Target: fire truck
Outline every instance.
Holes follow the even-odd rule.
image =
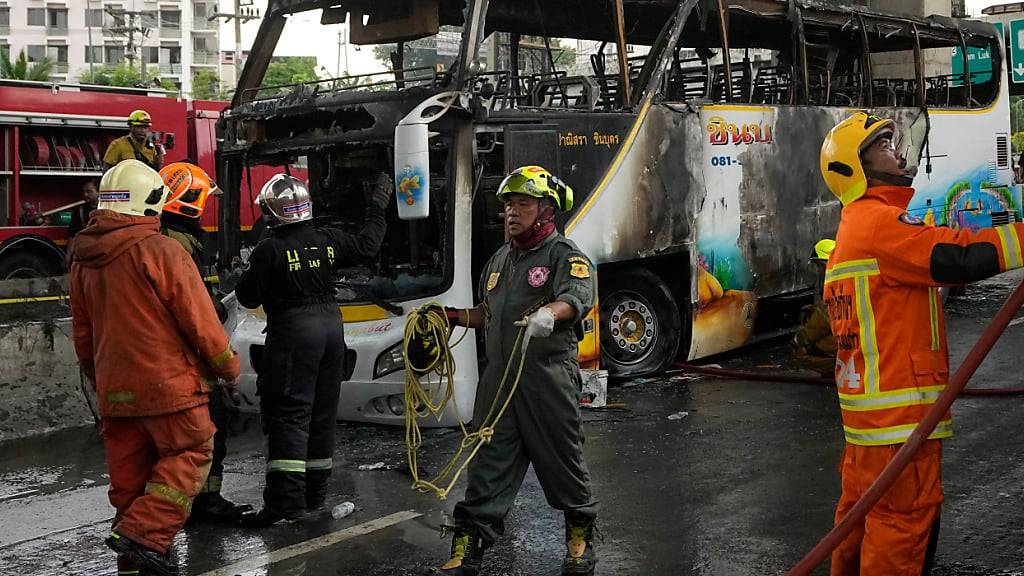
[[[108,144],[128,131],[127,118],[134,109],[145,109],[153,118],[153,136],[166,145],[165,164],[188,159],[215,175],[216,123],[227,102],[179,99],[162,90],[0,80],[0,280],[62,275],[66,270],[64,249],[68,240],[68,226],[72,212],[81,204],[83,185],[90,179],[99,180],[104,170],[102,158]],[[251,198],[278,168],[255,165],[243,176],[240,193],[243,198]],[[250,231],[257,215],[253,202],[241,202],[239,224],[242,231]],[[203,227],[215,231],[218,220],[216,195],[203,215]]]

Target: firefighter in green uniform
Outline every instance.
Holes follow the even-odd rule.
[[[596,561],[593,543],[594,526],[598,505],[591,492],[589,473],[582,456],[583,435],[578,404],[582,383],[577,357],[579,323],[595,302],[595,287],[591,262],[574,244],[556,231],[553,220],[555,210],[570,210],[573,190],[542,167],[528,166],[513,171],[500,185],[497,194],[505,206],[506,228],[511,240],[494,254],[485,267],[480,284],[481,304],[469,310],[445,309],[446,315],[459,325],[485,330],[487,366],[480,380],[475,401],[474,424],[480,426],[495,399],[507,363],[519,366],[519,351],[512,351],[522,330],[526,357],[518,389],[507,411],[495,425],[493,437],[481,449],[469,468],[465,498],[455,506],[451,559],[434,573],[450,576],[478,575],[484,551],[504,532],[504,522],[529,467],[532,463],[550,505],[564,512],[567,550],[561,573],[569,575],[592,574]]]

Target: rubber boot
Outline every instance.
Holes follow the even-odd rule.
[[[117,576],[142,576],[138,565],[134,560],[127,556],[123,555],[117,555]]]
[[[125,556],[138,565],[144,573],[156,576],[179,576],[178,566],[166,555],[135,542],[119,534],[115,530],[105,541],[107,546],[119,554]]]
[[[204,492],[198,494],[193,501],[191,513],[186,523],[188,526],[200,523],[235,523],[243,514],[252,510],[252,505],[237,505],[226,499],[218,492]]]
[[[566,519],[565,535],[567,550],[562,569],[562,576],[592,576],[597,562],[593,541],[594,537],[594,524],[592,520],[581,522],[571,521]]]
[[[451,543],[451,557],[447,563],[440,567],[433,570],[431,574],[445,576],[478,576],[481,567],[484,553],[484,543],[477,537],[457,527]]]

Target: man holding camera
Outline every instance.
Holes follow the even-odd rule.
[[[109,145],[104,155],[103,160],[106,171],[124,160],[131,159],[139,160],[155,170],[159,170],[162,166],[164,157],[164,148],[163,143],[158,141],[150,131],[152,124],[151,115],[143,110],[135,110],[129,116],[128,123],[130,130],[128,134],[113,141]]]

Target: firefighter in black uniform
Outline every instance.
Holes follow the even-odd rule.
[[[268,447],[263,510],[242,517],[243,526],[266,527],[280,520],[297,518],[307,510],[319,509],[325,504],[327,482],[331,473],[336,418],[345,349],[342,320],[335,300],[334,269],[369,259],[378,252],[385,232],[384,210],[394,190],[390,176],[381,173],[373,189],[368,192],[364,228],[356,235],[338,229],[314,227],[311,197],[305,183],[280,173],[265,184],[257,199],[272,234],[255,247],[235,291],[239,303],[251,309],[262,305],[267,317],[266,343],[258,371],[257,386]]]
[[[179,242],[192,258],[201,276],[205,276],[210,263],[204,248],[207,239],[201,221],[208,198],[213,195],[219,194],[219,190],[204,170],[198,166],[185,162],[175,162],[160,169],[160,175],[170,191],[169,200],[165,205],[161,217],[161,233]],[[221,495],[224,465],[227,449],[227,436],[232,414],[222,390],[211,394],[208,405],[211,419],[217,428],[214,438],[214,446],[210,471],[193,503],[187,523],[206,522],[233,522],[244,513],[252,509],[250,505],[236,505]],[[217,291],[204,280],[219,318],[223,323],[227,313]]]

